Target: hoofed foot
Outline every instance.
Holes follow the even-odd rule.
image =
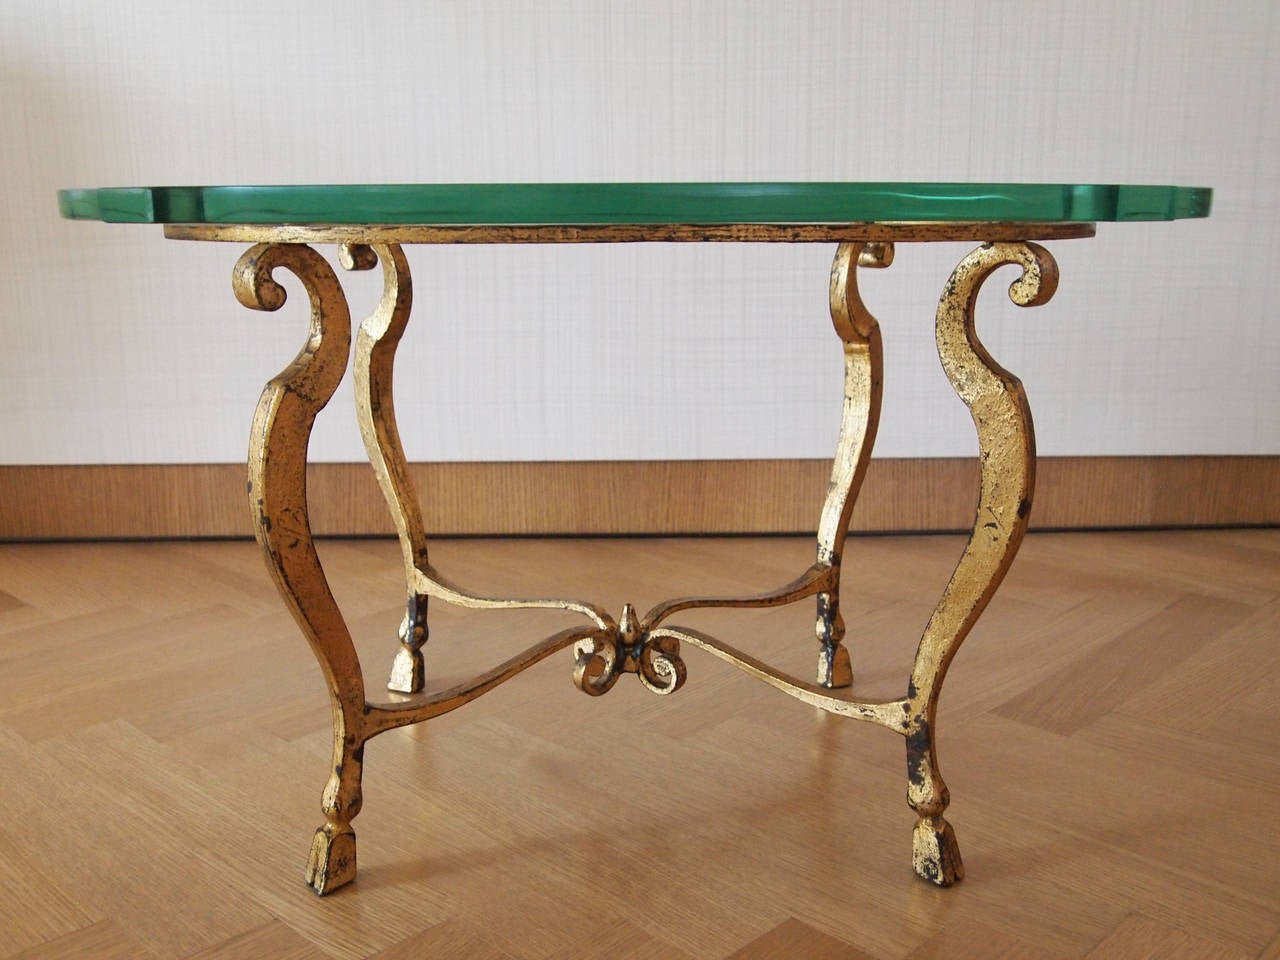
[[[913,868],[918,876],[939,886],[946,887],[953,885],[964,878],[964,869],[954,832],[950,824],[941,817],[923,817],[916,823],[913,836]]]
[[[319,895],[325,895],[352,881],[356,874],[356,838],[350,827],[340,831],[327,824],[317,830],[314,836],[305,877],[308,884]]]
[[[824,688],[835,689],[852,687],[853,677],[849,651],[842,643],[833,647],[821,646],[818,653],[817,674],[817,683]]]
[[[390,691],[408,694],[421,692],[425,686],[425,676],[424,659],[420,650],[401,647],[395,657],[387,686]]]

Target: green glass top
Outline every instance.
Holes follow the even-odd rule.
[[[626,224],[808,224],[911,221],[1072,222],[1169,220],[1209,215],[1212,193],[1208,188],[1137,185],[992,184],[971,183],[578,183],[137,187],[61,190],[57,196],[63,217],[125,223],[288,224],[581,225]]]

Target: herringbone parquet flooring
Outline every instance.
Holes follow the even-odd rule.
[[[599,701],[572,689],[570,655],[555,656],[455,714],[379,737],[367,748],[357,883],[323,900],[303,886],[302,871],[328,762],[328,714],[318,668],[274,593],[253,543],[0,545],[0,958],[479,958],[877,958],[1280,957],[1280,530],[1034,535],[952,668],[941,704],[940,753],[968,878],[952,890],[936,890],[912,876],[902,741],[881,729],[819,714],[694,650],[685,651],[690,680],[674,697],[657,699],[628,677]],[[778,585],[809,564],[809,541],[786,539],[440,541],[433,560],[453,578],[483,591],[583,596],[618,610],[689,592],[740,593]],[[918,634],[961,546],[958,537],[904,537],[850,541],[844,602],[859,692],[900,695]],[[320,549],[359,643],[372,690],[389,664],[402,603],[393,541],[328,541]],[[466,613],[433,606],[428,664],[433,683],[458,681],[572,621],[550,613]],[[812,610],[802,607],[678,617],[800,674],[812,669]]]

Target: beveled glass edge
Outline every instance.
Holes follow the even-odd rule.
[[[1080,222],[1158,221],[1209,216],[1212,198],[1210,188],[1152,185],[1086,184],[826,183],[530,183],[522,184],[390,184],[267,186],[195,186],[98,188],[58,191],[59,210],[64,218],[125,223],[523,225],[826,223],[903,221]]]

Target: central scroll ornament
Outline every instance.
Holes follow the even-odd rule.
[[[647,624],[639,623],[632,604],[625,604],[619,624],[615,629],[579,640],[574,646],[576,660],[574,679],[576,686],[589,695],[598,696],[610,690],[623,673],[635,673],[646,688],[659,695],[672,694],[685,683],[686,667],[680,656],[679,640],[672,636],[661,635],[651,636]]]

